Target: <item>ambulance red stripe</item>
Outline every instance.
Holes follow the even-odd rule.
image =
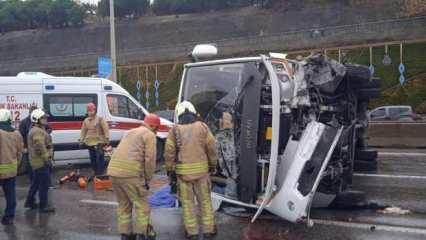
[[[80,130],[82,125],[82,121],[65,121],[61,122],[50,122],[49,125],[52,129],[53,130]],[[136,128],[140,126],[140,123],[130,122],[108,122],[110,129],[128,130],[131,129]],[[159,127],[159,132],[168,132],[169,130],[168,126],[163,125]]]

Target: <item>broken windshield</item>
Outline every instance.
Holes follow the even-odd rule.
[[[246,62],[244,63],[237,63],[203,66],[191,67],[187,69],[183,89],[183,99],[191,102],[196,108],[201,117],[210,128],[215,136],[218,148],[220,175],[226,176],[226,183],[222,193],[231,197],[236,197],[236,193],[238,173],[238,160],[240,129],[241,104],[241,100],[244,95],[244,87],[250,79],[253,79],[253,71],[258,72],[258,64],[255,62]]]
[[[232,104],[232,103],[236,96],[238,88],[241,84],[242,78],[242,72],[245,64],[227,64],[225,65],[218,65],[195,67],[189,68],[186,75],[184,90],[184,99],[193,103],[196,107],[202,118],[205,119],[214,106],[219,102],[223,102],[225,104]]]

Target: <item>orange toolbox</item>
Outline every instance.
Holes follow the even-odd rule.
[[[94,181],[93,179],[94,185],[94,189],[97,190],[103,190],[112,189],[112,181],[110,177],[106,175],[102,176],[98,176],[94,177]]]

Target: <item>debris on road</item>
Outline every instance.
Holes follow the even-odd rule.
[[[78,186],[82,189],[84,189],[87,187],[88,183],[88,178],[85,176],[80,174],[79,170],[75,171],[71,171],[60,179],[59,182],[60,186],[61,185],[67,182],[76,182]]]
[[[378,213],[387,214],[404,215],[407,215],[413,213],[409,210],[406,210],[399,207],[389,207],[382,210],[379,210],[377,211]]]
[[[177,197],[173,194],[171,194],[171,189],[169,185],[163,187],[157,191],[153,193],[151,197],[149,198],[149,202],[152,208],[174,208],[176,205]]]
[[[94,181],[93,179],[94,185],[94,189],[97,190],[105,190],[112,189],[112,181],[110,177],[106,175],[102,176],[98,176],[94,177]]]

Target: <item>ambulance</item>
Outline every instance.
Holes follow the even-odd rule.
[[[89,161],[88,151],[80,147],[78,142],[81,126],[86,114],[86,105],[91,102],[96,103],[98,115],[106,120],[110,128],[110,144],[115,147],[119,142],[124,132],[130,129],[139,127],[148,111],[123,88],[110,80],[92,77],[57,77],[37,72],[21,72],[17,76],[7,77],[0,77],[0,108],[5,108],[11,110],[13,117],[13,126],[18,127],[21,120],[28,116],[30,105],[35,105],[46,110],[49,115],[49,125],[53,130],[52,134],[55,156],[54,155],[55,165],[61,165],[81,163],[85,163]],[[157,134],[158,144],[158,156],[162,156],[162,151],[165,140],[172,123],[165,119],[161,119],[161,126]]]

